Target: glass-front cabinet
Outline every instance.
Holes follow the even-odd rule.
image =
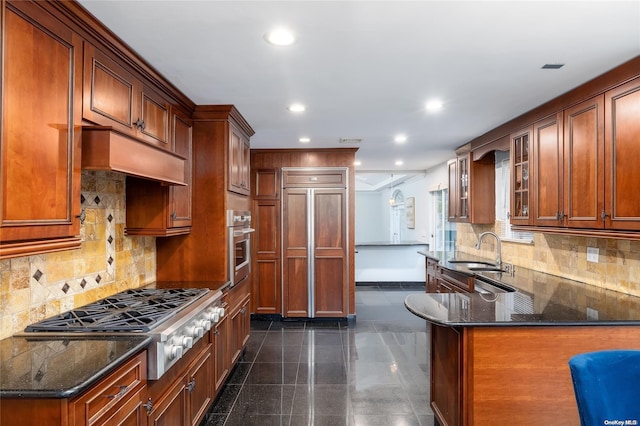
[[[526,225],[530,224],[530,214],[531,210],[530,201],[530,184],[529,173],[531,141],[532,129],[529,127],[511,135],[511,181],[510,186],[512,191],[511,200],[510,222],[514,225]]]

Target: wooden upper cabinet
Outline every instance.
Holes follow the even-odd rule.
[[[448,222],[456,222],[458,217],[458,183],[457,164],[457,158],[449,160],[447,164],[448,176]]]
[[[280,169],[276,168],[271,168],[269,169],[258,169],[253,172],[254,179],[253,188],[253,198],[257,200],[261,199],[272,200],[276,200],[280,198]]]
[[[457,156],[456,160],[452,160],[448,163],[449,185],[449,221],[479,224],[493,223],[495,219],[495,167],[492,155],[487,155],[480,159],[474,161],[471,152]]]
[[[564,223],[563,176],[563,112],[559,113],[535,123],[533,129],[532,165],[531,182],[533,186],[532,198],[533,224],[540,226],[560,226]]]
[[[151,88],[144,84],[125,68],[90,44],[85,41],[84,56],[84,87],[83,118],[98,125],[110,126],[115,129],[138,138],[146,142],[164,149],[170,150],[169,127],[170,102]]]
[[[510,183],[511,198],[510,217],[510,221],[512,225],[531,225],[531,203],[530,180],[530,169],[531,147],[532,127],[527,127],[511,135],[510,164],[511,164]]]
[[[640,230],[640,202],[637,195],[640,185],[640,174],[637,169],[640,164],[640,77],[630,82],[605,93],[605,163],[605,192],[604,223],[606,228]]]
[[[174,108],[172,112],[172,144],[176,153],[186,159],[184,180],[188,185],[163,185],[156,181],[128,176],[126,184],[127,203],[126,216],[126,235],[170,236],[187,234],[191,232],[192,218],[192,122],[185,114]]]
[[[603,211],[604,181],[604,96],[600,95],[576,105],[564,111],[564,209],[566,225],[570,227],[583,228],[603,228],[603,222],[601,215]]]
[[[58,21],[30,2],[3,3],[5,9],[2,24],[2,133],[0,157],[0,258],[18,256],[79,247],[80,177],[82,66],[82,40]]]
[[[234,192],[245,195],[250,195],[250,145],[249,138],[245,135],[234,125],[230,123],[229,130],[229,145],[228,190]]]
[[[185,178],[186,186],[179,186],[175,185],[169,187],[169,223],[172,228],[191,226],[192,218],[192,158],[193,154],[192,147],[192,122],[186,115],[175,110],[172,113],[172,135],[173,149],[175,153],[182,156],[187,159],[185,166]]]

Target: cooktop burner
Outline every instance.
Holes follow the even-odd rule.
[[[147,332],[173,316],[179,311],[206,294],[210,290],[204,289],[134,289],[125,291],[84,306],[27,326],[25,332],[44,332],[48,331],[65,332]]]

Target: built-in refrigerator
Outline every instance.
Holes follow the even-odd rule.
[[[282,173],[282,273],[283,317],[310,318],[337,317],[348,317],[348,269],[349,265],[348,252],[348,223],[347,168],[283,168]]]

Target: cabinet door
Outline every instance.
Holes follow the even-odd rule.
[[[511,198],[510,219],[511,224],[516,225],[531,225],[530,216],[531,212],[530,197],[530,162],[531,140],[532,128],[527,128],[511,135],[511,149],[510,160],[511,164],[510,183]]]
[[[346,224],[346,189],[313,189],[313,265],[312,272],[314,317],[347,317],[347,300],[348,278]]]
[[[3,38],[1,47],[4,67],[2,79],[2,138],[0,144],[0,258],[79,247],[80,179],[82,64],[82,40],[59,22],[40,10],[35,4],[27,2],[7,3],[2,24]]]
[[[553,116],[534,124],[533,129],[533,147],[532,151],[533,165],[532,175],[534,180],[532,207],[534,212],[533,223],[538,226],[560,226],[564,223],[563,189],[563,114],[560,112]]]
[[[186,387],[187,395],[187,413],[191,425],[198,425],[206,413],[206,411],[212,400],[213,394],[213,383],[211,379],[213,376],[213,360],[211,354],[211,345],[209,345],[197,358],[187,374],[187,383]]]
[[[470,214],[470,155],[466,155],[458,157],[457,162],[457,218],[459,222],[468,222]]]
[[[172,149],[169,140],[169,124],[170,102],[166,99],[147,86],[143,86],[140,94],[138,94],[139,98],[139,115],[136,136],[141,139],[151,144],[167,150]]]
[[[185,166],[185,178],[186,186],[171,186],[168,188],[169,192],[169,215],[168,222],[171,228],[186,227],[191,226],[192,222],[192,124],[185,114],[174,111],[172,115],[173,119],[172,121],[173,149],[175,153],[182,156],[187,159]]]
[[[238,307],[232,312],[230,317],[231,325],[231,331],[230,335],[231,339],[230,345],[231,355],[231,364],[233,365],[239,358],[243,350],[249,335],[248,328],[250,323],[249,320],[249,307],[250,297],[248,294],[240,303]]]
[[[254,263],[251,277],[253,281],[253,294],[254,312],[261,314],[281,314],[281,302],[280,243],[280,203],[276,200],[258,200],[254,202],[253,217],[256,230],[252,239],[252,246]]]
[[[564,111],[564,205],[567,226],[581,228],[603,228],[603,223],[601,216],[604,209],[603,197],[604,189],[604,96],[598,96]]]
[[[606,178],[605,185],[606,200],[605,215],[605,227],[615,229],[640,230],[640,202],[636,193],[640,187],[640,174],[637,169],[640,164],[640,79],[636,79],[615,89],[605,93],[606,132],[605,141],[605,174]]]
[[[286,188],[283,193],[283,228],[282,232],[283,246],[283,317],[309,317],[308,309],[309,305],[308,291],[309,287],[308,264],[309,260],[308,245],[309,232],[308,227],[308,190],[299,188]]]
[[[447,165],[448,171],[448,221],[451,222],[456,222],[459,216],[458,212],[459,206],[458,192],[459,188],[458,179],[457,167],[458,163],[456,158],[448,161]]]
[[[234,192],[245,195],[249,195],[249,151],[249,141],[233,124],[229,124],[229,154],[228,177],[228,190]]]
[[[280,198],[280,169],[260,169],[255,171],[255,176],[254,193],[253,198],[256,200],[264,199],[271,200],[276,200]]]
[[[230,364],[229,360],[227,338],[228,340],[228,326],[229,322],[226,315],[221,317],[219,321],[215,325],[213,329],[213,342],[214,364],[214,389],[216,393],[220,390],[229,372]]]
[[[186,399],[186,386],[184,380],[176,380],[172,386],[165,392],[163,397],[153,406],[153,410],[148,417],[148,426],[164,426],[183,425],[187,424]]]
[[[89,121],[100,125],[111,126],[121,131],[132,135],[136,134],[137,129],[134,123],[139,117],[138,100],[142,89],[139,81],[131,74],[113,60],[90,44],[85,42],[84,55],[84,87],[83,118]]]

